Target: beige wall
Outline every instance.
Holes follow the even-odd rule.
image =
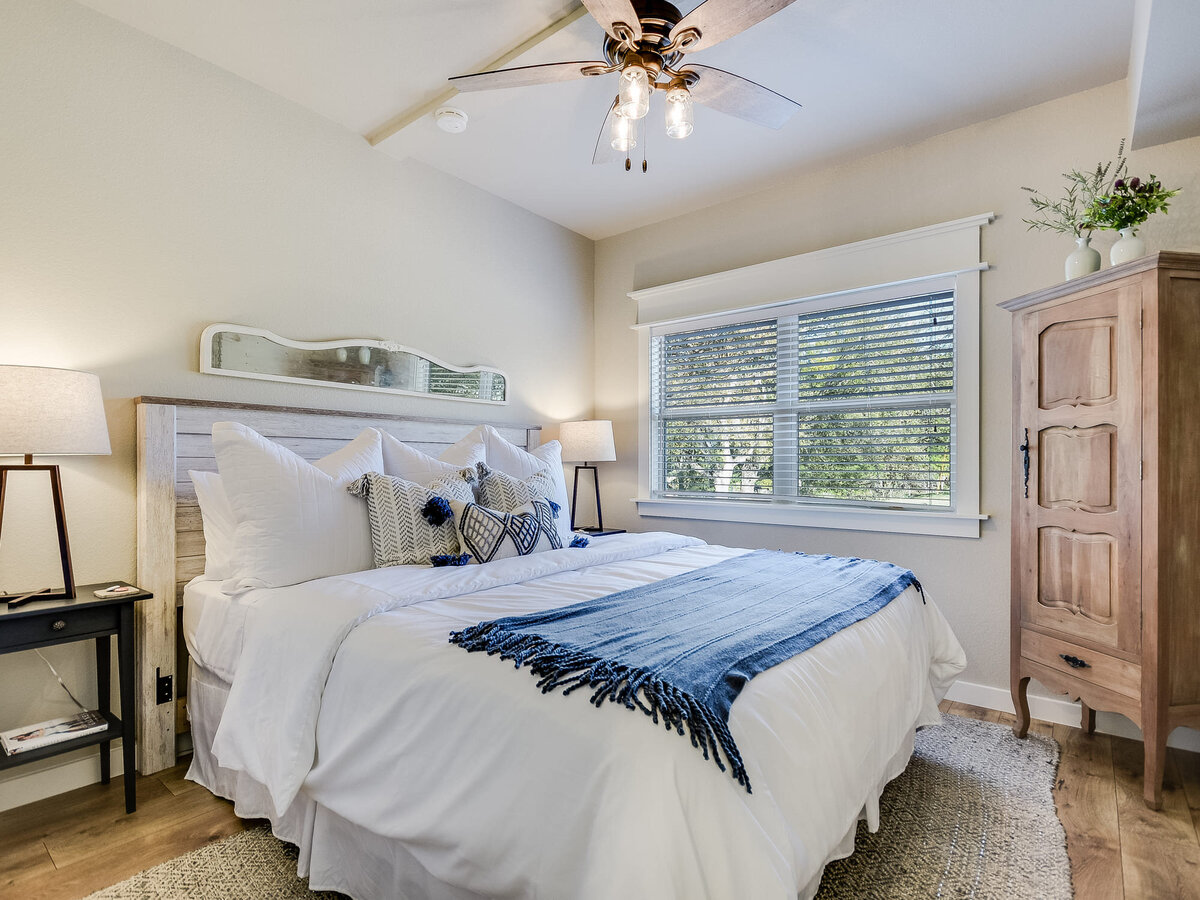
[[[946,613],[969,654],[966,681],[1008,689],[1008,617],[1010,414],[1010,315],[996,308],[998,302],[1062,280],[1064,257],[1075,247],[1069,238],[1028,231],[1020,219],[1031,213],[1022,184],[1057,194],[1067,168],[1087,168],[1114,155],[1126,123],[1124,84],[1114,84],[830,169],[801,173],[765,192],[598,243],[596,261],[596,416],[613,418],[619,462],[601,465],[606,526],[683,531],[717,543],[886,558],[913,568]],[[645,491],[637,483],[637,338],[632,330],[635,307],[626,292],[990,211],[997,220],[982,229],[982,256],[993,268],[982,276],[981,345],[981,511],[990,515],[980,539],[941,538],[639,517],[630,499]],[[1169,214],[1150,223],[1141,231],[1152,249],[1200,250],[1200,138],[1135,153],[1131,163],[1134,173],[1154,172],[1168,185],[1185,189]],[[1113,239],[1106,234],[1095,242],[1105,254]]]
[[[587,416],[592,406],[593,242],[422,165],[397,163],[339,126],[221,70],[85,8],[63,0],[0,0],[0,363],[59,365],[100,374],[114,450],[110,458],[61,458],[74,561],[80,582],[134,577],[134,396],[154,395],[383,411],[481,420],[540,423]],[[301,339],[360,337],[395,340],[457,363],[494,365],[509,373],[513,401],[506,407],[267,383],[198,374],[198,343],[202,327],[217,320],[244,323]],[[57,564],[45,485],[28,476],[13,478],[0,553],[0,589],[28,589],[53,576]],[[33,653],[0,657],[0,730],[70,710],[69,701]],[[95,701],[89,650],[80,645],[46,651],[67,679]]]

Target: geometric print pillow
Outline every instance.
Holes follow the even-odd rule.
[[[399,477],[371,472],[351,483],[346,490],[367,500],[376,568],[403,565],[430,565],[431,557],[459,553],[459,546],[456,530],[452,522],[447,520],[434,526],[424,513],[427,505],[437,496],[469,502],[474,499],[472,484],[475,479],[474,473],[467,469],[457,473],[439,476],[426,487]]]
[[[488,508],[479,504],[451,499],[450,504],[461,550],[470,556],[469,563],[484,563],[500,559],[563,548],[552,509],[545,499],[534,500],[516,511],[504,511]]]
[[[546,502],[553,494],[553,483],[548,470],[543,469],[524,479],[509,475],[489,467],[481,462],[476,465],[479,478],[477,487],[480,504],[491,509],[501,511],[515,511],[536,500]],[[554,510],[556,518],[559,511]]]

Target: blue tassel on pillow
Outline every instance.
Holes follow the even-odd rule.
[[[545,498],[551,509],[554,518],[558,518],[561,510],[561,505],[549,498]]]
[[[453,512],[448,500],[443,497],[435,496],[429,500],[421,510],[422,516],[433,526],[440,526],[453,517]]]
[[[572,540],[569,546],[572,548],[586,548],[589,544],[589,539],[581,535],[575,535]]]
[[[462,566],[467,565],[470,559],[470,554],[464,554],[458,555],[452,554],[432,555],[430,561],[433,567],[458,566]]]

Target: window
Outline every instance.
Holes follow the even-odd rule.
[[[979,490],[979,338],[980,230],[993,216],[985,214],[633,292],[642,351],[639,474],[644,493],[636,500],[640,515],[966,537],[980,535]]]
[[[651,345],[653,446],[656,459],[652,496],[744,498],[748,495],[780,501],[937,509],[952,508],[952,432],[955,412],[954,291],[948,290],[806,312],[784,307],[775,316],[652,335]]]

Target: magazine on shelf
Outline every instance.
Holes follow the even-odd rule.
[[[74,739],[104,730],[108,728],[108,722],[99,711],[83,711],[74,715],[56,718],[32,725],[24,726],[0,733],[0,744],[7,755],[11,755],[40,748],[52,744]]]

